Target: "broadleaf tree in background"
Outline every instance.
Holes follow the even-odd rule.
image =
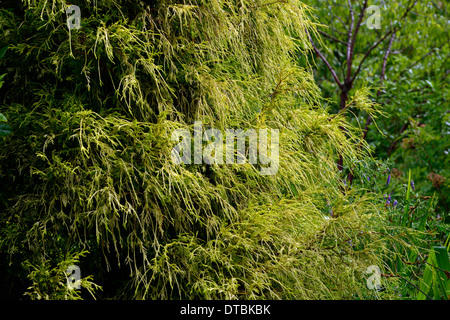
[[[329,98],[329,107],[335,115],[344,113],[353,124],[365,128],[361,139],[370,144],[371,154],[378,159],[372,164],[354,162],[351,167],[341,167],[344,179],[350,187],[361,187],[378,192],[382,197],[391,223],[403,225],[425,232],[426,236],[421,239],[427,242],[421,245],[426,249],[422,255],[410,254],[408,259],[391,265],[395,272],[392,276],[403,278],[407,290],[400,291],[402,296],[415,297],[422,277],[427,268],[427,253],[433,254],[434,245],[448,245],[449,229],[448,178],[449,172],[448,153],[449,149],[448,94],[448,60],[449,56],[448,3],[440,1],[305,1],[315,8],[314,15],[321,25],[318,29],[322,43],[311,37],[316,62],[315,77],[325,97]],[[375,119],[351,99],[369,86],[370,91],[365,91],[373,104],[378,104],[384,115]],[[421,298],[427,296],[420,291]]]

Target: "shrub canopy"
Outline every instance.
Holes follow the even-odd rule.
[[[343,116],[330,116],[313,78],[311,64],[298,65],[298,55],[305,57],[310,48],[308,33],[316,33],[314,24],[309,19],[309,8],[297,0],[273,2],[260,0],[134,1],[106,0],[73,2],[81,8],[81,28],[69,30],[66,25],[68,2],[59,0],[47,1],[27,0],[19,8],[0,10],[1,44],[9,47],[0,65],[7,74],[1,93],[3,98],[0,110],[7,118],[14,133],[0,141],[0,222],[2,263],[10,263],[17,272],[10,276],[27,286],[33,298],[67,298],[67,289],[57,280],[49,287],[47,277],[60,277],[66,261],[77,261],[83,275],[93,275],[82,284],[97,297],[164,299],[341,299],[367,296],[365,271],[369,265],[380,264],[387,237],[383,224],[383,218],[371,195],[345,189],[336,166],[336,155],[342,155],[346,164],[367,159],[366,147],[358,149],[362,135],[361,128],[350,125]],[[280,131],[279,171],[274,175],[260,175],[257,164],[175,164],[171,157],[173,130],[181,128],[192,131],[195,120],[203,121],[204,127],[253,129],[272,128]],[[360,90],[353,105],[375,112],[367,91]],[[103,292],[97,291],[93,281],[103,287]]]

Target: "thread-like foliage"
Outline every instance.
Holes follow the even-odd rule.
[[[309,66],[298,67],[297,57],[310,49],[307,33],[316,33],[308,17],[310,9],[299,1],[228,0],[126,1],[112,0],[74,1],[81,9],[81,28],[70,30],[65,26],[67,1],[28,0],[18,9],[0,11],[1,43],[10,47],[0,65],[7,68],[1,110],[13,129],[13,134],[1,141],[0,158],[1,195],[0,199],[2,259],[19,269],[25,260],[28,267],[48,261],[61,266],[61,257],[85,250],[91,252],[80,263],[81,270],[106,289],[99,297],[154,299],[332,299],[364,297],[367,293],[363,271],[371,264],[380,264],[385,244],[384,219],[368,194],[362,197],[354,192],[345,192],[334,161],[339,153],[346,163],[366,158],[365,148],[357,148],[363,132],[348,124],[343,117],[331,117],[325,108]],[[202,121],[205,127],[254,129],[271,128],[280,130],[279,171],[273,176],[261,176],[256,164],[175,164],[171,157],[173,131],[178,128],[192,129],[195,120]],[[40,291],[38,297],[54,295]]]

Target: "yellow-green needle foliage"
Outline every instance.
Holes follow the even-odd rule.
[[[154,299],[349,299],[369,296],[364,272],[370,264],[380,265],[386,243],[383,214],[370,195],[362,196],[345,188],[336,166],[337,155],[343,155],[345,165],[367,158],[366,147],[359,148],[363,130],[352,126],[342,116],[330,116],[312,76],[311,65],[298,66],[298,56],[311,49],[306,31],[315,33],[315,26],[309,19],[309,8],[299,1],[228,0],[128,1],[111,0],[77,1],[81,11],[81,28],[68,30],[66,23],[68,1],[27,0],[20,9],[0,11],[1,42],[10,46],[0,65],[7,68],[9,75],[2,89],[5,97],[0,111],[7,117],[14,133],[0,142],[0,177],[1,251],[16,268],[26,261],[30,277],[36,284],[37,270],[59,270],[65,257],[81,252],[85,255],[79,262],[82,273],[93,275],[92,281],[105,287],[98,297]],[[279,171],[274,175],[260,175],[257,164],[175,164],[171,157],[173,130],[184,128],[192,132],[194,121],[202,121],[205,128],[279,129]],[[365,97],[354,97],[351,105],[375,112]],[[39,287],[39,292],[29,293],[32,297],[56,296]],[[97,288],[88,281],[91,294]]]

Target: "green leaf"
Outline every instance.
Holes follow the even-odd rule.
[[[0,88],[1,88],[4,82],[3,80],[2,82],[3,78],[7,75],[6,74],[2,74],[1,76],[0,74]]]
[[[1,113],[0,114],[0,123],[3,122],[7,122],[7,118]]]
[[[420,291],[417,296],[417,300],[425,300],[427,295],[432,291],[433,293],[434,299],[440,299],[442,295],[445,299],[449,299],[450,295],[450,266],[449,257],[445,246],[434,246],[432,251],[430,252],[420,285]]]
[[[12,128],[8,125],[4,123],[0,123],[0,136],[6,136],[12,133]]]
[[[450,266],[449,257],[447,252],[447,248],[443,246],[435,246],[434,249],[436,253],[436,260],[438,269],[436,271],[440,289],[445,299],[450,299]]]
[[[0,136],[6,136],[12,133],[12,129],[7,123],[6,125],[7,119],[1,112],[0,114]]]
[[[417,300],[426,300],[428,294],[429,294],[433,287],[433,268],[432,266],[435,261],[435,255],[434,251],[435,250],[431,251],[426,263],[420,285],[420,290],[418,294],[417,295]]]
[[[434,87],[432,83],[431,83],[428,79],[424,81],[431,87],[431,89],[435,90],[434,89]]]
[[[8,48],[8,46],[7,46],[0,48],[0,59],[3,58],[3,57],[5,54]]]

